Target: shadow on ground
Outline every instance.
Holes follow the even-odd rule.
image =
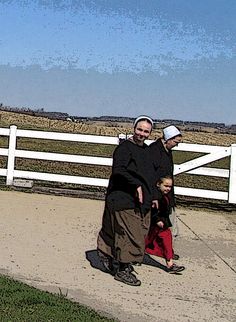
[[[97,251],[95,248],[94,250],[90,250],[85,252],[86,258],[90,263],[90,264],[93,268],[98,269],[104,272],[107,272],[101,261]],[[163,270],[166,271],[166,266],[164,265],[152,258],[147,254],[145,254],[143,264],[146,265],[152,266]]]

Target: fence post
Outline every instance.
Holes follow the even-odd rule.
[[[229,189],[228,202],[236,204],[236,192],[235,194],[236,188],[236,144],[232,144],[231,147],[231,152],[230,165],[229,182]]]
[[[13,125],[10,126],[9,140],[8,159],[7,166],[7,170],[6,185],[12,185],[13,183],[14,172],[15,160],[16,141],[16,136],[17,126]]]

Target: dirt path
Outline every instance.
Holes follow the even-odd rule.
[[[175,251],[181,256],[180,263],[185,265],[187,269],[180,275],[170,275],[162,269],[163,262],[157,258],[145,258],[145,265],[136,268],[139,278],[143,282],[140,287],[127,286],[114,280],[112,276],[103,272],[95,250],[97,233],[100,227],[104,202],[101,201],[15,192],[8,192],[0,191],[1,202],[0,221],[0,238],[1,242],[0,263],[0,272],[14,277],[31,285],[54,292],[61,291],[73,300],[80,302],[125,322],[129,322],[200,321],[236,321],[236,261],[235,254],[236,244],[235,217],[216,212],[190,211],[186,209],[179,209],[181,236],[175,243]]]

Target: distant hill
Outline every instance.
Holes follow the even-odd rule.
[[[52,112],[48,113],[43,111],[24,111],[23,113],[19,110],[15,111],[15,112],[0,108],[0,127],[8,127],[11,125],[15,125],[20,129],[30,129],[44,131],[51,131],[94,135],[115,136],[122,134],[128,135],[133,133],[133,118],[116,117],[108,116],[110,117],[105,116],[98,118],[78,118],[70,116],[66,113],[62,113]],[[196,124],[181,124],[174,120],[156,120],[155,126],[151,134],[150,139],[155,139],[161,136],[163,127],[169,124],[175,124],[180,128],[183,134],[183,138],[185,143],[205,144],[223,146],[229,146],[236,143],[236,131],[228,134],[226,128],[207,127]]]
[[[59,112],[46,112],[43,108],[34,110],[29,108],[21,108],[5,106],[1,103],[0,106],[0,111],[4,111],[9,112],[18,113],[26,115],[39,117],[46,118],[50,120],[58,120],[76,122],[74,123],[81,122],[86,124],[90,124],[97,123],[106,126],[117,126],[117,123],[122,124],[132,124],[136,118],[120,116],[108,116],[92,117],[72,116],[67,113]],[[227,126],[225,123],[205,122],[189,121],[170,119],[154,119],[154,128],[160,129],[171,124],[178,126],[182,130],[198,132],[208,132],[232,134],[236,134],[236,124],[231,125]]]

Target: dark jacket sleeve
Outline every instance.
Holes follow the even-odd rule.
[[[159,201],[159,208],[157,209],[152,209],[151,219],[151,223],[152,225],[156,225],[159,221],[162,221],[164,225],[163,229],[164,228],[167,228],[172,226],[172,225],[169,218],[170,210],[170,206],[163,197],[163,194],[158,201]]]

